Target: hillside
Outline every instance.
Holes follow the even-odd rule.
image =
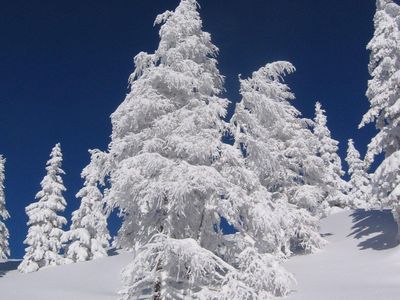
[[[38,272],[27,274],[20,274],[16,269],[19,262],[15,261],[0,263],[0,299],[3,300],[109,300],[114,300],[118,298],[115,291],[117,291],[120,284],[120,278],[119,274],[122,268],[129,262],[130,258],[129,253],[123,253],[94,261],[70,265],[66,265],[44,269]]]
[[[395,236],[397,232],[397,228],[390,211],[349,211],[335,214],[321,221],[321,231],[330,243],[319,253],[312,255],[293,257],[284,264],[294,274],[298,282],[297,291],[290,296],[290,300],[373,300],[395,300],[400,298],[400,249],[395,242]]]
[[[287,300],[358,300],[380,299],[391,300],[399,299],[400,291],[400,249],[394,241],[396,233],[396,226],[389,211],[345,211],[331,216],[321,221],[321,231],[329,242],[325,249],[314,255],[296,256],[287,261],[285,265],[297,277],[298,287]],[[51,268],[27,275],[20,274],[15,270],[19,261],[0,262],[0,282],[1,300],[106,300],[117,299],[116,291],[120,284],[119,272],[130,260],[130,253],[122,253],[92,262],[69,265]]]

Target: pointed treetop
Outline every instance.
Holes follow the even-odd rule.
[[[349,139],[348,141],[348,145],[346,161],[349,166],[349,174],[352,175],[355,171],[360,170],[365,170],[366,168],[366,164],[360,159],[360,155],[359,151],[355,148],[353,139]]]
[[[192,22],[196,20],[196,23],[200,22],[200,26],[202,22],[198,12],[198,9],[200,6],[196,0],[181,0],[179,5],[177,7],[174,12],[168,10],[163,13],[158,15],[155,20],[154,25],[166,24],[169,22],[174,23],[175,27],[179,22],[182,26],[188,21]],[[187,27],[186,30],[189,31],[194,28]],[[161,31],[160,34],[161,36]]]
[[[339,149],[337,149],[338,143],[337,141],[332,139],[331,137],[331,133],[327,125],[327,119],[326,112],[322,107],[321,103],[320,102],[316,102],[315,107],[315,115],[314,119],[315,125],[314,131],[320,140],[322,144],[320,148],[325,149],[326,152],[335,152]]]
[[[163,13],[158,15],[154,21],[154,25],[161,25],[159,33],[161,40],[157,50],[154,54],[149,54],[145,52],[141,52],[136,56],[134,60],[136,68],[147,65],[148,66],[152,66],[165,56],[171,48],[176,48],[181,51],[176,51],[175,55],[181,55],[181,60],[186,59],[185,55],[182,51],[184,47],[179,47],[179,45],[189,45],[188,42],[195,43],[194,36],[202,37],[201,42],[205,43],[211,47],[213,53],[218,51],[218,48],[210,43],[210,34],[202,32],[202,21],[199,13],[197,9],[198,6],[197,1],[191,0],[182,0],[177,8],[173,11],[168,10]],[[192,54],[195,52],[200,52],[204,49],[197,49],[193,48],[185,54]],[[168,65],[169,63],[165,59],[161,62]],[[192,41],[186,40],[192,37]],[[135,73],[140,73],[136,69]],[[130,79],[135,79],[132,75]]]
[[[348,139],[348,148],[347,152],[350,153],[354,153],[355,157],[360,158],[360,156],[358,152],[355,148],[353,139]]]
[[[198,3],[194,0],[182,0],[177,8],[173,11],[168,11],[156,17],[155,24],[162,24],[159,32],[160,40],[159,46],[154,55],[142,54],[140,62],[145,65],[158,64],[170,68],[176,72],[191,74],[196,78],[200,79],[198,87],[194,80],[192,84],[195,90],[207,90],[204,85],[205,81],[214,85],[214,88],[206,92],[206,94],[218,94],[222,91],[223,77],[219,73],[216,60],[214,58],[218,53],[218,48],[212,43],[210,34],[202,30],[202,21],[198,9]],[[183,78],[177,77],[177,80],[184,84]]]
[[[61,150],[61,145],[60,143],[56,143],[54,147],[53,146],[52,150],[50,154],[50,157],[58,156],[62,155]]]
[[[317,101],[315,105],[315,122],[320,125],[325,126],[327,123],[327,118],[325,114],[326,112],[322,107],[321,103]]]
[[[315,115],[314,119],[315,125],[314,131],[317,136],[320,140],[322,144],[321,147],[323,149],[327,152],[336,152],[337,150],[338,143],[337,141],[332,139],[331,137],[331,133],[327,125],[327,119],[326,112],[322,107],[321,103],[320,102],[316,102],[315,107]]]
[[[51,172],[53,170],[60,173],[61,174],[65,174],[63,170],[60,169],[63,158],[62,154],[61,147],[60,143],[57,143],[52,149],[50,155],[50,159],[47,161],[46,166],[46,170]]]
[[[184,59],[194,54],[202,54],[203,49],[189,48],[186,46],[194,46],[196,42],[196,37],[201,39],[205,46],[209,46],[210,48],[207,54],[215,54],[218,50],[218,48],[210,42],[210,34],[202,31],[202,21],[198,9],[199,6],[196,0],[182,0],[177,8],[173,11],[167,11],[157,16],[153,25],[161,25],[159,35],[161,39],[159,47],[155,54],[162,56],[171,48],[177,48],[179,54],[182,55],[181,59]]]

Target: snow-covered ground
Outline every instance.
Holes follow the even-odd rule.
[[[293,257],[284,264],[295,276],[298,282],[297,290],[287,300],[400,300],[400,248],[395,241],[395,236],[397,232],[397,228],[390,211],[361,211],[348,211],[335,214],[321,221],[321,232],[325,234],[329,243],[323,251],[313,255]]]
[[[48,268],[34,273],[22,274],[15,270],[20,262],[14,261],[0,263],[0,300],[114,300],[119,299],[116,293],[120,285],[120,272],[125,265],[129,263],[131,256],[128,252],[94,261]]]
[[[345,211],[331,216],[321,221],[321,232],[325,234],[329,243],[325,249],[314,255],[301,256],[293,257],[284,264],[296,276],[298,283],[297,289],[287,300],[400,300],[400,247],[393,241],[396,234],[396,227],[390,212],[370,211]],[[118,298],[116,292],[120,285],[120,271],[130,261],[131,256],[128,252],[91,262],[82,263],[45,269],[31,274],[21,274],[15,271],[19,261],[0,262],[0,300],[114,300]]]

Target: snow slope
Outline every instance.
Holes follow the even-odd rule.
[[[395,236],[397,232],[397,228],[390,211],[359,211],[347,211],[335,214],[321,221],[321,231],[329,242],[325,249],[314,255],[301,256],[293,257],[284,264],[295,276],[298,282],[297,290],[287,300],[400,300],[400,248],[395,241]]]
[[[321,221],[321,231],[329,242],[325,249],[314,255],[298,256],[292,258],[285,263],[286,267],[295,274],[298,283],[297,290],[286,300],[400,300],[400,248],[394,241],[397,229],[390,212],[386,211],[381,212],[375,211],[366,212],[361,210],[340,212]],[[123,253],[94,261],[49,268],[30,274],[20,274],[15,270],[19,261],[0,262],[0,300],[117,300],[116,292],[120,286],[120,270],[131,261],[131,254]]]
[[[11,261],[4,263],[0,263],[0,300],[115,300],[119,298],[116,293],[120,286],[120,271],[128,264],[131,259],[131,254],[127,253],[121,254],[89,262],[47,268],[34,273],[22,274],[15,270],[18,265],[19,261]]]

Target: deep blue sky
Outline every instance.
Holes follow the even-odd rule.
[[[144,0],[28,1],[0,1],[0,152],[6,156],[6,182],[7,206],[12,217],[7,223],[11,233],[12,257],[21,257],[24,252],[23,240],[27,231],[24,207],[33,201],[44,173],[44,166],[52,146],[61,141],[64,156],[65,182],[68,191],[65,195],[68,201],[67,218],[79,204],[74,196],[81,186],[80,171],[88,162],[88,148],[106,149],[111,131],[109,116],[123,100],[127,90],[127,79],[133,68],[133,57],[140,51],[154,51],[158,41],[158,28],[152,28],[156,14],[176,7],[178,0]],[[312,117],[315,100],[319,100],[327,110],[329,125],[334,138],[340,141],[340,153],[344,159],[346,140],[353,137],[362,154],[373,132],[372,126],[360,131],[356,127],[369,106],[364,95],[369,77],[367,72],[368,54],[365,47],[373,33],[374,0],[279,0],[200,0],[204,29],[212,34],[213,41],[220,49],[219,63],[221,72],[226,76],[227,97],[232,101],[239,101],[237,73],[247,76],[267,62],[278,60],[290,60],[297,68],[297,72],[287,80],[297,97],[294,104],[308,117]]]

